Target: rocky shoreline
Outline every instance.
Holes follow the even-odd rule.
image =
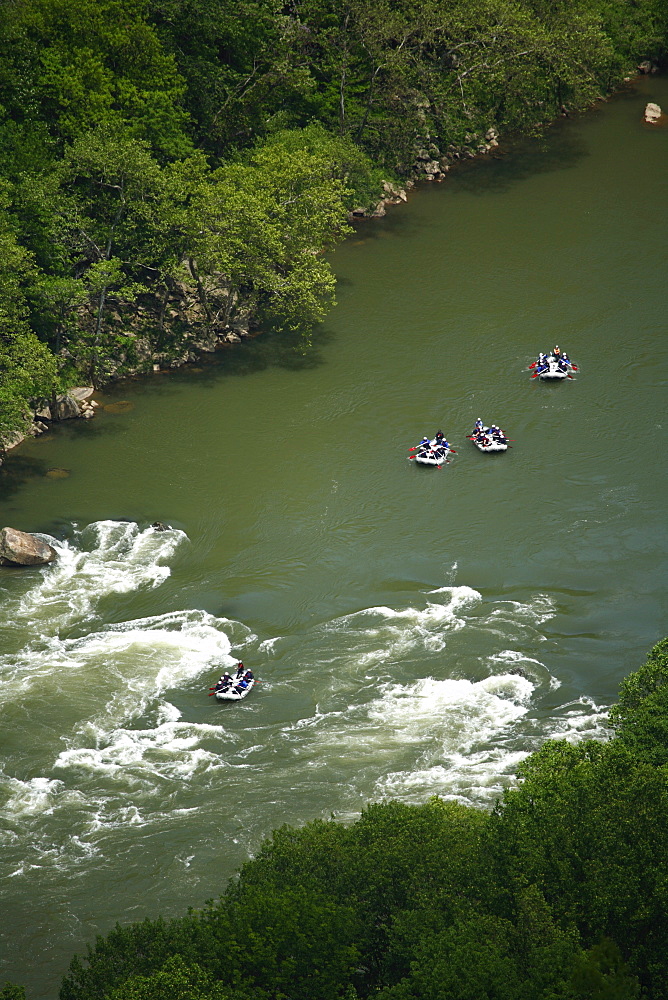
[[[53,423],[74,419],[90,419],[95,415],[95,411],[99,405],[96,401],[90,398],[95,390],[91,385],[83,387],[72,387],[65,394],[59,395],[50,401],[39,401],[34,410],[32,423],[28,425],[23,432],[18,432],[5,443],[5,452],[15,448],[29,438],[38,436],[49,430]],[[2,465],[5,455],[0,452],[0,465]]]

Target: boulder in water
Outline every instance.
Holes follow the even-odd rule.
[[[6,526],[0,533],[0,565],[21,565],[26,566],[39,565],[51,562],[56,558],[57,554],[54,548],[32,535]]]
[[[656,124],[662,116],[662,112],[661,107],[657,104],[651,102],[646,105],[644,116],[645,123]]]

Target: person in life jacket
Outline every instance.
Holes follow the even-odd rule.
[[[236,679],[241,678],[245,670],[244,665],[242,661],[238,661],[236,672]]]
[[[226,670],[223,675],[219,679],[216,684],[214,690],[217,691],[224,691],[228,689],[232,683],[232,677]]]

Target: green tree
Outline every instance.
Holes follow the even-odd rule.
[[[316,141],[322,130],[306,130],[298,144],[293,134],[280,135],[254,150],[246,160],[221,167],[213,174],[211,184],[199,191],[190,208],[201,223],[193,238],[187,260],[206,312],[212,314],[202,276],[214,282],[217,276],[226,289],[223,323],[240,301],[275,325],[306,331],[323,317],[334,299],[335,278],[322,252],[351,231],[346,221],[346,203],[350,190],[339,176],[326,142],[322,146]]]
[[[25,987],[6,982],[2,988],[0,988],[0,1000],[26,1000]]]
[[[34,278],[34,263],[31,254],[17,243],[12,219],[6,212],[7,197],[5,192],[0,191],[4,204],[0,204],[0,451],[4,449],[13,438],[27,429],[32,419],[31,404],[35,398],[50,397],[58,383],[56,360],[46,346],[39,342],[27,323],[26,287]]]
[[[187,135],[188,117],[182,106],[184,86],[172,55],[165,52],[154,28],[146,21],[147,0],[31,0],[24,4],[5,5],[6,42],[0,61],[0,74],[9,113],[16,120],[42,121],[60,143],[75,141],[79,135],[101,125],[126,127],[133,136],[147,140],[155,150],[169,157],[184,155],[192,149]]]
[[[239,993],[225,989],[196,964],[187,965],[178,954],[168,959],[160,970],[149,976],[132,976],[119,987],[111,991],[107,1000],[246,1000]]]
[[[575,747],[565,743],[548,743],[520,767],[521,786],[507,793],[490,830],[489,856],[498,864],[495,880],[500,894],[495,908],[512,920],[515,896],[525,885],[534,885],[541,891],[556,921],[579,930],[584,948],[594,946],[603,936],[611,939],[649,994],[658,996],[668,989],[667,969],[662,957],[668,945],[667,894],[662,853],[668,848],[668,775],[635,756],[621,741],[608,743],[588,742]]]
[[[610,724],[616,733],[617,739],[631,750],[636,756],[641,757],[655,766],[668,765],[668,639],[664,639],[651,650],[644,665],[625,679],[620,688],[620,702],[610,710]]]

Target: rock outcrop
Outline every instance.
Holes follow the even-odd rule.
[[[32,535],[10,527],[4,527],[0,533],[0,565],[13,565],[30,566],[46,564],[55,560],[57,553],[53,547]]]

